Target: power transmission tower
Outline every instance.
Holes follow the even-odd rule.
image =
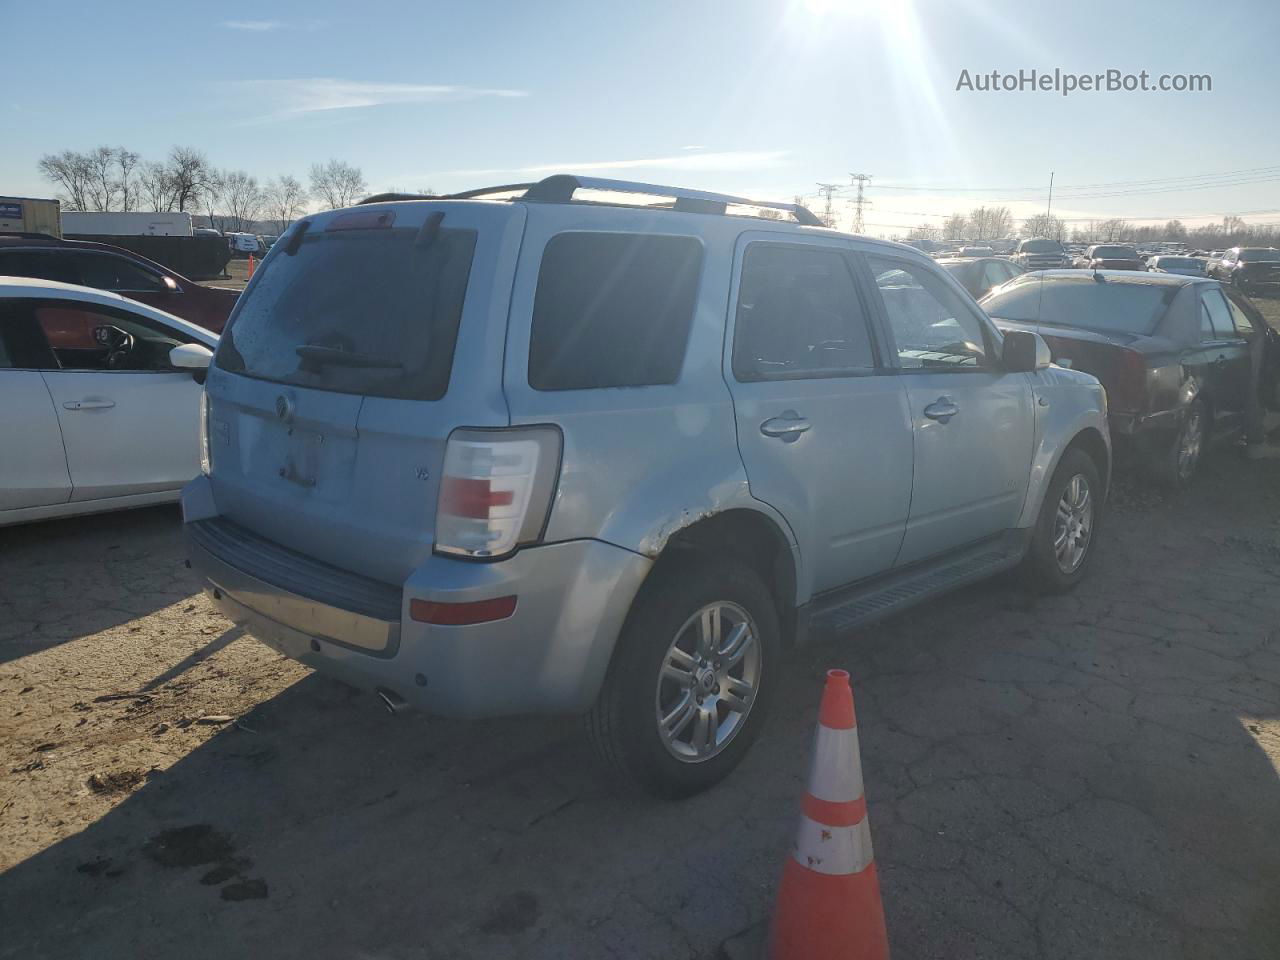
[[[821,217],[824,224],[828,227],[834,227],[833,200],[833,195],[840,185],[831,183],[818,183],[819,193],[824,199],[824,208]]]
[[[855,214],[851,232],[859,234],[864,231],[864,208],[872,203],[865,198],[864,190],[867,183],[872,179],[871,175],[858,173],[849,175],[856,189],[856,195],[854,201]]]

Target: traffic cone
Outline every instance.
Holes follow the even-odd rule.
[[[769,953],[770,960],[887,960],[889,953],[883,909],[866,811],[853,700],[847,671],[829,669],[821,705],[808,791],[803,799],[801,817],[793,853],[785,865],[772,925]]]
[[[253,254],[250,254],[248,258],[248,278],[252,279],[255,269],[255,259]]]

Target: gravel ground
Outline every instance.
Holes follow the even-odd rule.
[[[371,698],[309,673],[238,633],[214,612],[183,565],[176,510],[158,509],[0,531],[0,957],[713,958],[720,941],[767,916],[804,784],[823,670],[840,665],[854,675],[871,823],[895,958],[1277,958],[1280,951],[1280,463],[1246,463],[1224,451],[1190,492],[1168,499],[1124,487],[1114,499],[1092,577],[1071,597],[1034,600],[1009,576],[867,630],[799,652],[787,666],[768,730],[741,768],[721,787],[679,805],[618,794],[597,772],[573,720],[529,719],[465,723],[386,713]]]

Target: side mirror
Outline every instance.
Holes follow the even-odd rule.
[[[1047,368],[1051,362],[1051,353],[1047,344],[1039,334],[1023,331],[1007,331],[1004,337],[1002,357],[1005,368],[1011,372],[1031,372]]]
[[[172,348],[169,353],[169,361],[174,368],[191,371],[197,382],[202,383],[213,356],[212,352],[202,344],[196,343],[187,343]]]

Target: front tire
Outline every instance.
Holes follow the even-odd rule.
[[[659,568],[642,587],[619,638],[601,693],[586,719],[587,733],[601,759],[613,773],[658,797],[679,798],[705,790],[727,776],[743,758],[764,722],[780,660],[780,631],[770,589],[753,569],[736,561],[705,557],[674,560]]]
[[[1098,467],[1092,458],[1081,449],[1070,449],[1064,454],[1049,484],[1026,559],[1025,568],[1034,586],[1044,593],[1062,593],[1073,589],[1086,575],[1093,553],[1102,506],[1103,487]]]

